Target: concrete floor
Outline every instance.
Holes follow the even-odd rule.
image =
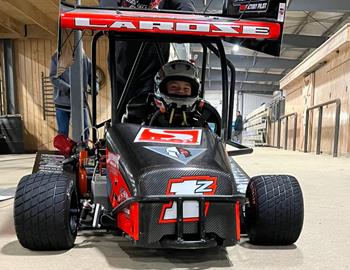
[[[146,250],[133,248],[128,241],[111,235],[88,233],[80,234],[73,249],[63,252],[32,252],[21,247],[16,238],[13,226],[12,215],[12,209],[13,199],[0,203],[0,270],[15,269],[113,269],[267,269],[350,269],[350,159],[334,158],[327,156],[317,156],[310,154],[296,153],[273,149],[263,149],[259,148],[251,155],[238,157],[237,160],[250,176],[261,174],[292,174],[298,178],[303,189],[305,204],[305,219],[304,226],[301,236],[294,246],[282,247],[264,247],[252,246],[244,238],[240,244],[234,247],[203,251],[178,251]],[[14,186],[23,174],[30,173],[33,160],[33,156],[0,156],[0,188]]]

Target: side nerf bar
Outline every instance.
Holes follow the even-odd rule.
[[[228,156],[235,156],[249,154],[253,153],[253,149],[249,147],[243,145],[235,142],[231,140],[227,140],[225,143],[238,149],[236,150],[227,151]]]

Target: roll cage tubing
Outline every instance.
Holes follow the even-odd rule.
[[[226,58],[225,51],[221,39],[218,38],[209,40],[208,38],[180,37],[175,38],[162,38],[160,41],[164,41],[171,42],[171,41],[183,43],[188,42],[193,42],[200,43],[203,48],[203,53],[201,87],[200,97],[204,97],[205,73],[207,61],[208,49],[220,58],[222,74],[222,130],[221,129],[222,138],[225,142],[239,149],[238,151],[231,152],[231,155],[248,154],[252,152],[252,149],[236,143],[232,141],[232,129],[233,111],[235,90],[236,74],[235,68],[231,61]],[[129,39],[143,39],[143,41],[137,55],[122,93],[117,105],[114,97],[115,85],[113,81],[116,78],[112,78],[112,125],[120,122],[123,111],[121,111],[126,100],[126,96],[129,90],[137,69],[139,63],[143,55],[146,42],[150,39],[155,38],[152,36],[144,36],[141,38],[138,36],[130,36]],[[98,128],[102,127],[104,123],[98,124],[96,123],[97,115],[96,106],[97,102],[96,97],[96,76],[92,76],[92,125]],[[97,41],[105,34],[102,31],[95,34],[92,43],[92,74],[96,74],[96,61]],[[116,35],[109,36],[110,44],[110,48],[113,53],[114,50]],[[154,42],[156,46],[158,55],[161,63],[164,63],[159,47],[159,40]],[[110,59],[110,64],[111,74],[115,74],[115,62]],[[227,66],[230,70],[231,77],[230,90],[228,86],[228,77]],[[93,129],[93,141],[96,142],[96,129]],[[109,57],[113,57],[111,52]],[[217,48],[213,45],[216,44]]]
[[[233,109],[235,80],[235,70],[233,65],[230,61],[226,59],[225,51],[221,39],[217,38],[213,38],[210,40],[207,38],[189,37],[185,37],[170,38],[162,38],[161,41],[164,42],[191,43],[189,42],[199,43],[202,45],[204,54],[203,55],[202,76],[202,80],[201,97],[204,97],[204,87],[206,63],[205,59],[207,55],[207,48],[219,57],[220,59],[222,74],[222,96],[223,100],[222,107],[222,131],[221,129],[222,138],[226,141],[231,139],[231,134],[232,129],[228,121],[232,122],[232,113],[229,109]],[[155,37],[151,36],[146,36],[141,37],[139,36],[131,36],[127,39],[134,39],[143,40],[121,95],[117,105],[115,103],[116,101],[113,93],[115,90],[115,84],[112,78],[112,108],[117,109],[112,112],[112,125],[120,122],[123,111],[123,105],[126,101],[126,97],[134,77],[139,63],[143,55],[146,42]],[[99,128],[103,126],[103,123],[97,125],[97,102],[96,75],[92,76],[92,126]],[[105,34],[101,31],[94,35],[92,42],[92,74],[96,74],[96,62],[97,41]],[[229,98],[228,77],[227,66],[231,69],[230,101]],[[115,74],[115,65],[114,61],[110,61],[110,69],[111,74]],[[97,134],[95,129],[93,129],[93,141],[96,142],[97,138]],[[114,44],[115,36],[109,36],[110,42]],[[159,47],[156,52],[160,54]],[[217,47],[215,49],[214,43]],[[156,44],[160,41],[158,40]]]
[[[125,102],[126,96],[135,75],[136,69],[142,56],[146,41],[155,39],[170,42],[196,42],[202,44],[203,50],[202,75],[202,82],[205,82],[205,69],[207,62],[208,48],[220,58],[222,73],[223,110],[222,115],[222,138],[232,145],[231,140],[235,83],[235,69],[232,63],[226,59],[222,39],[227,37],[240,39],[279,40],[282,33],[281,28],[283,24],[273,19],[254,20],[254,18],[247,20],[234,19],[223,14],[205,14],[197,12],[192,12],[161,10],[134,9],[120,8],[102,8],[68,4],[61,0],[63,7],[60,19],[61,27],[76,30],[95,30],[100,31],[93,37],[93,74],[96,74],[96,43],[100,37],[109,31],[109,43],[110,51],[114,51],[115,45],[114,41],[117,36],[120,40],[130,39],[145,40],[140,48],[118,104],[116,104],[115,91],[115,76],[111,77],[112,91],[112,124],[120,121],[122,106]],[[96,125],[96,77],[93,76],[92,92],[93,96],[93,127],[100,127],[104,124]],[[110,72],[115,74],[115,64],[110,53]],[[230,69],[231,73],[230,91],[228,93],[228,82],[227,65]],[[164,63],[160,50],[159,44],[155,42],[160,62]],[[200,98],[204,96],[204,83],[201,84]],[[96,132],[93,129],[93,140],[97,141]],[[246,148],[237,144],[233,145],[245,151]]]

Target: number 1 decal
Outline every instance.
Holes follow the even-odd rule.
[[[182,177],[178,179],[170,179],[168,183],[166,194],[169,195],[190,195],[195,196],[210,195],[214,195],[217,187],[216,183],[217,181],[217,177],[203,176],[191,176],[187,177]],[[183,214],[184,222],[193,222],[198,221],[199,215],[199,205],[198,201],[183,201]],[[170,203],[163,205],[162,211],[160,216],[159,223],[175,223],[177,215],[177,207],[176,202],[170,202]],[[205,214],[206,216],[209,208],[209,202],[205,202]]]

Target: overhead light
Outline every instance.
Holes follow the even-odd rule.
[[[240,48],[240,46],[236,44],[233,46],[233,52],[238,52]]]

